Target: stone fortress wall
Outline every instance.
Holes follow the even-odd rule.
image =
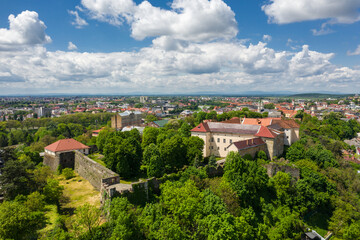
[[[75,170],[80,176],[87,180],[99,191],[102,189],[103,185],[111,185],[120,183],[120,178],[118,174],[105,167],[86,156],[82,153],[78,151],[71,151],[69,152],[64,152],[53,155],[45,154],[44,159],[44,164],[50,167],[54,171],[65,168],[71,168]]]
[[[73,169],[82,177],[89,181],[101,194],[101,201],[103,205],[107,199],[111,199],[111,197],[121,195],[126,196],[135,203],[143,204],[150,199],[148,197],[154,193],[159,193],[161,182],[166,181],[166,179],[160,179],[152,178],[134,183],[130,184],[124,184],[120,183],[120,176],[116,173],[89,158],[79,151],[71,151],[69,152],[65,152],[55,155],[45,154],[44,159],[44,164],[48,166],[54,171],[68,167]],[[277,162],[273,162],[264,166],[266,169],[269,177],[273,177],[279,171],[288,173],[296,180],[300,179],[300,170],[294,166],[289,166],[289,164]],[[225,161],[219,161],[216,168],[212,168],[208,169],[208,175],[211,177],[222,176],[225,170],[223,170]]]

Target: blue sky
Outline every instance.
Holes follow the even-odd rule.
[[[249,91],[260,91],[271,92],[280,91],[303,92],[326,91],[346,93],[355,93],[360,86],[360,0],[296,0],[274,0],[268,1],[246,0],[180,0],[166,1],[154,0],[144,1],[122,0],[77,0],[72,1],[58,0],[2,0],[0,4],[0,94],[44,94],[48,93],[121,94],[142,93],[146,94],[211,92],[234,94]]]

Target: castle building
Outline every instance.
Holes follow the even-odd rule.
[[[203,122],[191,130],[191,135],[199,137],[204,141],[203,157],[208,157],[212,155],[219,157],[226,157],[229,152],[236,151],[241,155],[250,154],[253,158],[257,152],[261,150],[265,152],[271,160],[274,156],[278,156],[283,153],[284,145],[284,132],[268,127],[260,125],[239,124],[216,122]]]
[[[126,126],[138,126],[142,124],[142,113],[138,111],[124,111],[126,112],[118,113],[114,116],[111,119],[111,127],[117,129],[121,129]]]
[[[300,125],[293,119],[268,118],[258,118],[260,119],[252,118],[246,118],[242,119],[241,124],[261,125],[264,126],[277,130],[285,132],[284,133],[284,144],[288,146],[290,146],[295,142],[300,139],[299,132]]]

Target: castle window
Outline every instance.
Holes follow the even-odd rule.
[[[223,143],[226,143],[226,139],[223,139]]]
[[[220,142],[220,138],[217,138],[217,142],[219,143]]]
[[[232,139],[230,139],[230,143],[232,143]]]

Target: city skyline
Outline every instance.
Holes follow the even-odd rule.
[[[49,1],[37,1],[5,0],[1,2],[0,19],[0,95],[13,94],[29,95],[49,93],[118,94],[174,94],[207,92],[225,94],[233,94],[251,91],[272,92],[324,92],[355,93],[360,86],[360,12],[360,1],[321,1],[299,0],[294,4],[288,0],[255,1],[189,0],[159,1],[107,0]]]

